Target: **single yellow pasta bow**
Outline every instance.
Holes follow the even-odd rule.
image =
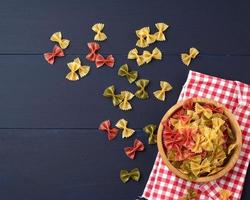
[[[159,100],[164,101],[165,99],[165,93],[168,91],[172,90],[172,86],[166,81],[160,81],[160,85],[161,89],[156,91],[153,93],[155,97]]]
[[[135,130],[132,129],[127,127],[128,123],[129,122],[124,119],[120,119],[116,124],[115,126],[118,128],[123,130],[122,133],[122,138],[127,138],[133,135],[135,131]]]
[[[62,49],[66,49],[70,43],[70,40],[66,39],[62,39],[62,33],[60,32],[55,32],[50,38],[51,41],[56,42],[57,42]]]
[[[155,25],[158,30],[159,31],[154,34],[156,38],[157,41],[164,41],[166,40],[165,36],[163,32],[169,27],[167,24],[163,23],[156,23]]]
[[[144,64],[144,60],[143,55],[139,55],[138,52],[139,51],[135,48],[131,50],[130,50],[128,54],[128,59],[136,59],[137,65],[140,66]]]
[[[129,101],[130,100],[134,97],[134,94],[130,93],[132,92],[126,91],[121,91],[121,95],[123,100],[122,101],[119,105],[119,107],[120,109],[125,111],[133,109],[132,108],[132,107]]]
[[[189,66],[189,65],[191,61],[191,59],[197,58],[196,57],[199,53],[199,52],[196,48],[192,47],[191,49],[190,47],[189,54],[186,53],[182,53],[181,56],[182,61],[185,65]]]
[[[86,76],[89,72],[90,71],[90,67],[85,65],[81,66],[81,62],[79,58],[75,58],[77,59],[74,59],[74,61],[67,64],[69,69],[70,69],[70,72],[66,75],[66,79],[70,80],[71,81],[75,81],[79,80],[79,76],[82,77]]]
[[[107,38],[106,34],[101,31],[103,30],[105,25],[102,23],[98,23],[94,25],[93,24],[92,29],[96,34],[94,37],[94,40],[97,41],[103,41],[107,39]]]
[[[157,48],[154,48],[151,54],[151,52],[145,50],[144,52],[143,50],[143,57],[145,62],[148,63],[153,59],[161,60],[162,59],[162,55],[161,51]]]
[[[219,200],[229,200],[231,195],[232,195],[232,192],[230,191],[225,189],[221,189],[219,193],[220,195]]]
[[[148,99],[149,97],[148,92],[145,90],[149,83],[149,80],[145,79],[139,79],[141,80],[137,80],[135,83],[136,85],[139,89],[136,91],[135,96],[140,99]]]
[[[126,170],[121,170],[120,173],[120,178],[123,183],[125,183],[131,179],[135,181],[139,181],[140,177],[140,172],[138,168],[135,168],[130,171],[130,172]]]
[[[126,77],[129,82],[129,83],[133,83],[137,78],[138,76],[138,72],[136,71],[129,71],[128,65],[126,64],[125,64],[121,66],[118,71],[118,75],[123,77],[124,76]]]
[[[153,124],[149,124],[143,128],[143,130],[147,135],[148,133],[149,138],[148,136],[148,144],[156,144],[157,140],[157,134],[156,136],[155,132],[157,128],[157,126]]]
[[[201,163],[192,161],[190,163],[190,167],[193,174],[197,177],[201,174],[208,172],[208,174],[211,170],[210,162],[206,157]]]
[[[195,106],[195,111],[197,114],[201,114],[201,113],[208,119],[210,119],[212,117],[213,113],[211,109],[207,108],[205,108],[198,103],[196,103]]]
[[[122,95],[118,94],[115,94],[115,87],[116,86],[112,85],[108,87],[104,90],[103,95],[103,96],[108,98],[112,98],[112,102],[114,106],[115,106],[119,105],[122,101],[123,99]]]
[[[141,48],[144,48],[148,46],[149,44],[146,39],[147,32],[149,35],[150,30],[149,27],[144,27],[138,30],[136,30],[136,34],[139,39],[137,40],[136,45],[137,46]]]
[[[145,28],[141,28],[141,29],[136,31],[136,34],[139,39],[138,40],[136,44],[136,46],[143,48],[146,47],[150,44],[154,43],[156,40],[156,36],[154,34],[150,34],[150,28],[148,27],[143,27]]]

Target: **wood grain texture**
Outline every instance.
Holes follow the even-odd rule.
[[[136,160],[132,161],[123,153],[123,148],[132,144],[135,136],[128,140],[121,139],[121,133],[116,139],[111,142],[108,141],[106,135],[96,130],[0,130],[0,155],[1,159],[0,170],[0,193],[1,199],[11,200],[12,199],[34,199],[38,200],[51,199],[69,200],[96,199],[113,199],[113,197],[123,200],[134,199],[139,195],[145,185],[152,166],[152,161],[156,155],[157,147],[146,144],[147,140],[146,134],[141,131],[136,131],[136,137],[141,139],[145,144],[145,152],[137,153]],[[119,176],[120,169],[131,169],[135,167],[140,167],[142,175],[140,183],[130,182],[124,184],[120,181]]]
[[[110,143],[96,129],[101,121],[108,118],[114,122],[123,117],[129,121],[131,127],[141,130],[143,126],[149,123],[158,123],[167,109],[171,107],[176,101],[190,69],[216,76],[245,82],[249,83],[250,47],[250,3],[246,0],[240,2],[218,1],[199,2],[195,0],[180,2],[161,0],[154,2],[147,0],[142,1],[100,0],[93,1],[89,0],[58,0],[28,0],[24,1],[10,0],[2,0],[0,7],[0,121],[0,160],[0,199],[7,200],[32,200],[36,199],[59,200],[97,199],[108,200],[112,199],[129,200],[134,199],[141,194],[145,185],[156,155],[156,148],[150,147],[134,161],[128,160],[122,153],[122,148],[130,144],[132,140],[125,141],[117,140]],[[95,22],[102,22],[106,24],[105,31],[108,36],[108,40],[102,44],[101,53],[105,55],[113,54],[116,59],[116,67],[112,70],[103,68],[97,70],[91,62],[82,61],[92,67],[89,76],[75,83],[69,82],[64,78],[67,72],[66,63],[79,56],[83,58],[87,52],[86,43],[93,40],[93,33],[90,28]],[[126,60],[127,52],[134,47],[136,39],[134,30],[143,26],[151,26],[160,21],[167,22],[171,26],[167,32],[167,42],[153,44],[149,49],[157,46],[164,52],[164,60],[157,62],[153,62],[141,68],[137,67],[134,62]],[[127,62],[132,69],[139,70],[140,78],[148,78],[151,82],[148,89],[151,95],[150,99],[146,101],[132,100],[134,108],[131,112],[123,112],[113,107],[110,101],[102,96],[103,89],[112,84],[116,85],[118,90],[127,89],[131,91],[136,91],[135,85],[129,85],[126,80],[117,76],[118,67]],[[64,37],[71,40],[71,46],[65,51],[66,57],[57,60],[55,66],[50,66],[44,61],[42,54],[52,49],[53,45],[48,39],[53,32],[61,30]],[[139,167],[142,171],[142,180],[138,183],[121,184],[117,176],[122,167],[127,168]],[[157,101],[151,93],[158,88],[160,80],[168,80],[175,88],[167,96],[167,102]],[[180,53],[188,50],[192,46],[197,47],[201,52],[198,59],[194,60],[189,68],[183,65],[180,60]],[[249,177],[246,182],[242,200],[250,199],[250,193],[246,189],[250,187]]]

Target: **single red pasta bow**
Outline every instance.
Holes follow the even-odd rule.
[[[96,54],[97,50],[101,49],[100,48],[100,45],[98,43],[94,42],[91,42],[87,43],[87,45],[89,49],[90,52],[86,55],[86,59],[90,61],[94,61],[96,60],[97,52]]]
[[[114,139],[118,134],[118,129],[116,128],[111,128],[111,124],[110,120],[106,120],[102,122],[99,126],[99,130],[106,132],[108,136],[108,140],[110,141]]]
[[[135,140],[133,146],[134,147],[125,147],[124,150],[125,154],[131,159],[134,159],[135,157],[136,150],[137,151],[143,151],[144,149],[144,145],[140,140],[136,139]]]
[[[52,52],[50,52],[44,53],[44,57],[46,61],[50,64],[53,64],[55,60],[55,57],[62,57],[64,56],[64,52],[63,51],[59,46],[55,45]]]
[[[110,55],[106,58],[105,59],[102,55],[98,54],[97,55],[95,60],[96,66],[97,68],[102,67],[100,66],[106,65],[112,68],[114,65],[114,61],[115,63],[114,57],[111,55]]]

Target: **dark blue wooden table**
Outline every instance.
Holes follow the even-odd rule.
[[[89,0],[33,1],[1,0],[0,5],[0,141],[0,200],[109,200],[113,199],[126,200],[136,199],[142,193],[152,167],[157,151],[156,146],[146,146],[146,151],[137,156],[135,161],[130,160],[123,154],[123,147],[131,144],[135,137],[124,141],[120,137],[111,142],[96,129],[103,119],[111,119],[114,123],[121,118],[126,118],[137,132],[136,136],[146,142],[148,137],[141,130],[147,123],[158,123],[165,111],[175,103],[190,69],[216,76],[250,83],[250,1],[197,1],[191,0],[182,2],[163,0],[153,1]],[[117,76],[117,67],[127,62],[133,69],[139,69],[140,76],[152,80],[148,91],[152,93],[159,85],[159,80],[168,80],[175,88],[168,96],[165,102],[156,101],[153,97],[146,101],[132,100],[134,108],[131,112],[124,112],[112,107],[111,102],[102,97],[103,89],[114,83],[118,90],[125,89],[136,91],[135,85],[129,85],[125,79]],[[117,60],[114,70],[105,68],[96,69],[93,63],[83,61],[92,67],[89,76],[77,82],[70,82],[65,79],[67,71],[66,63],[79,56],[83,58],[87,51],[86,43],[93,40],[93,33],[90,27],[97,22],[106,23],[105,32],[108,36],[108,41],[101,43],[103,55],[113,54]],[[163,21],[170,25],[167,35],[167,42],[158,43],[150,47],[158,46],[163,52],[164,59],[139,68],[131,61],[126,60],[127,52],[133,48],[136,40],[134,30],[144,26],[154,27],[154,23]],[[59,29],[63,35],[71,40],[71,45],[66,51],[66,57],[57,60],[54,66],[48,65],[43,58],[43,53],[52,49],[53,45],[49,40],[50,35]],[[138,166],[143,174],[139,183],[131,182],[123,185],[119,179],[120,168],[130,169]],[[197,47],[201,53],[189,69],[180,62],[180,54],[192,46]],[[246,178],[242,200],[250,200],[250,178]]]

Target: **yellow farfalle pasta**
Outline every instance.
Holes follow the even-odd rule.
[[[136,34],[139,39],[137,40],[136,45],[137,46],[141,48],[145,48],[146,47],[150,44],[154,43],[156,40],[156,35],[154,34],[150,34],[150,28],[148,27],[144,27],[138,30],[136,30]]]
[[[192,59],[196,58],[199,53],[199,52],[196,48],[192,47],[191,49],[190,47],[189,54],[185,53],[182,53],[181,55],[181,59],[184,64],[188,66],[189,66],[189,65],[191,61],[191,59]]]
[[[213,113],[211,109],[207,108],[205,108],[198,103],[195,103],[195,112],[198,114],[203,114],[206,118],[210,119],[212,117]]]
[[[228,190],[224,189],[221,189],[219,192],[220,195],[219,200],[229,200],[232,194],[232,192]]]
[[[145,90],[149,83],[149,80],[145,79],[140,79],[135,82],[136,85],[139,89],[135,92],[135,96],[140,99],[148,99],[149,97],[148,92]]]
[[[123,99],[121,103],[120,102],[119,107],[120,109],[125,111],[133,109],[132,108],[132,107],[129,101],[130,100],[134,97],[134,94],[130,93],[132,92],[126,91],[121,91],[121,95]]]
[[[205,138],[205,137],[200,134],[196,134],[193,138],[195,142],[195,144],[191,149],[192,152],[197,153],[202,153],[202,149],[201,144],[204,142]]]
[[[167,24],[163,23],[156,23],[155,25],[158,30],[159,31],[154,34],[156,38],[157,41],[165,41],[166,39],[164,34],[164,30],[165,32],[169,26]]]
[[[77,59],[74,59],[74,61],[67,64],[69,69],[70,69],[70,72],[66,75],[66,79],[70,80],[71,81],[75,81],[79,80],[79,76],[82,77],[86,76],[89,72],[90,71],[90,67],[85,65],[83,65],[82,67],[81,62],[79,58],[75,58]]]
[[[135,133],[135,130],[127,127],[128,123],[129,122],[124,119],[120,119],[116,124],[115,126],[118,128],[123,130],[122,133],[122,138],[127,138],[131,136]]]
[[[66,39],[62,39],[62,33],[60,32],[55,32],[50,38],[51,41],[57,42],[62,49],[66,49],[69,45],[70,44],[70,40]]]
[[[143,57],[145,62],[148,63],[153,59],[160,60],[162,59],[162,54],[160,50],[158,48],[154,48],[152,52],[152,53],[148,51],[144,50],[146,51],[143,51]]]
[[[135,59],[137,63],[138,66],[140,66],[144,64],[145,63],[143,55],[139,55],[138,52],[139,51],[135,48],[131,50],[130,50],[128,54],[128,59]]]
[[[102,23],[98,23],[94,25],[93,24],[92,29],[96,34],[94,37],[94,40],[97,41],[103,41],[107,39],[107,38],[106,34],[102,32],[104,28],[105,25]]]
[[[191,161],[190,164],[190,168],[193,174],[197,177],[201,174],[206,173],[206,172],[209,173],[211,171],[210,162],[209,160],[205,158],[201,163],[199,163]]]
[[[153,93],[155,97],[159,100],[164,101],[165,99],[165,93],[168,91],[172,90],[172,86],[166,81],[160,81],[160,85],[161,89],[156,91]]]

